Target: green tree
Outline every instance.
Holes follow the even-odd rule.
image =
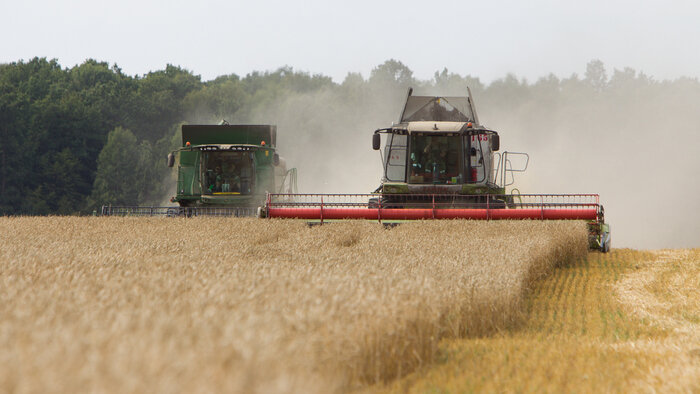
[[[44,182],[38,186],[44,194],[44,199],[51,213],[58,214],[69,214],[74,213],[80,209],[84,203],[85,191],[90,190],[90,186],[87,182],[82,173],[82,165],[79,159],[73,153],[70,148],[65,148],[52,156],[50,165],[46,169],[44,175],[53,182]],[[41,195],[41,191],[35,190],[36,195]]]
[[[25,139],[22,130],[26,130],[26,124],[28,120],[25,115],[29,107],[29,101],[26,95],[16,90],[7,79],[8,74],[4,71],[10,67],[0,65],[0,215],[15,213],[21,204],[22,198],[22,180],[31,174],[31,170],[27,168],[26,163],[29,158],[23,153],[22,148]]]
[[[444,95],[462,96],[466,94],[468,86],[473,94],[479,97],[484,90],[484,86],[479,79],[468,75],[464,77],[458,74],[449,72],[446,67],[440,72],[435,72],[432,85],[432,90],[435,94]]]
[[[400,88],[407,88],[416,82],[413,77],[413,73],[409,68],[399,61],[392,59],[390,59],[372,70],[369,81],[371,84],[388,85],[393,85]]]
[[[220,77],[211,82],[205,83],[201,89],[192,91],[184,98],[183,106],[185,114],[201,123],[212,123],[224,119],[232,119],[239,110],[250,98],[243,83],[237,75],[233,74],[225,77]]]
[[[35,58],[29,61],[0,65],[0,144],[0,162],[3,166],[0,170],[0,213],[31,213],[50,210],[42,201],[42,194],[29,197],[43,180],[41,163],[49,162],[47,155],[57,152],[51,149],[51,142],[48,138],[51,134],[43,127],[42,116],[48,96],[59,97],[60,89],[56,88],[66,82],[66,75],[55,60],[48,61],[43,58]],[[38,202],[37,210],[32,202]]]
[[[596,59],[589,62],[586,67],[585,80],[594,90],[598,92],[602,92],[606,87],[608,83],[606,71],[603,62],[597,59]]]
[[[139,144],[133,133],[129,130],[118,127],[109,133],[107,142],[99,155],[97,163],[97,172],[89,202],[90,208],[95,209],[102,205],[138,205],[143,191],[146,186],[145,182],[148,175],[144,169],[144,161],[150,161],[150,151],[147,144]]]
[[[137,82],[138,87],[135,98],[137,106],[134,110],[134,114],[139,120],[138,124],[134,125],[134,133],[138,139],[146,139],[153,142],[161,138],[170,130],[171,126],[183,120],[183,99],[192,92],[202,88],[201,78],[187,70],[168,64],[166,70],[151,72]]]

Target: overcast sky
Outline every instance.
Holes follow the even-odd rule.
[[[584,73],[586,63],[592,59],[602,59],[609,73],[615,68],[631,67],[659,79],[700,75],[700,3],[692,1],[580,1],[574,2],[539,0],[519,1],[356,1],[338,2],[315,0],[298,2],[292,1],[146,0],[96,1],[0,0],[0,64],[38,57],[56,58],[63,67],[71,67],[89,58],[115,63],[130,75],[163,69],[167,63],[181,66],[208,80],[231,73],[243,76],[252,71],[273,70],[285,64],[299,70],[331,76],[337,82],[342,82],[348,72],[359,72],[367,78],[372,68],[391,58],[399,60],[409,67],[419,79],[427,79],[444,67],[463,75],[470,74],[488,82],[511,73],[531,81],[550,73],[563,77]]]

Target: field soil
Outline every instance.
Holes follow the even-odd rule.
[[[346,391],[390,382],[441,360],[478,360],[477,355],[493,357],[488,344],[523,325],[529,311],[537,316],[541,300],[562,299],[543,312],[545,325],[525,328],[533,336],[528,353],[518,353],[522,362],[534,364],[540,380],[549,381],[549,371],[537,357],[550,351],[549,338],[575,343],[588,334],[566,323],[577,316],[588,323],[597,317],[573,307],[569,283],[582,283],[570,278],[562,285],[543,286],[530,305],[528,299],[540,279],[567,262],[586,260],[586,224],[570,222],[493,222],[441,221],[410,223],[389,230],[375,223],[354,222],[308,227],[304,222],[248,219],[196,218],[1,217],[0,228],[0,392],[30,393],[35,392],[323,392]],[[621,344],[622,355],[639,351],[615,339],[618,334],[637,342],[670,328],[627,324],[628,316],[661,313],[656,308],[631,310],[621,317],[611,305],[605,326],[585,328],[602,339],[590,346],[618,355],[610,346]],[[621,276],[628,258],[614,253],[613,260],[594,260],[564,269],[575,277],[589,265],[601,264]],[[481,361],[479,375],[486,379],[500,379],[496,364]],[[476,353],[445,341],[451,338],[472,338]],[[622,281],[619,297],[643,297],[626,288]],[[667,316],[671,326],[684,311]],[[595,309],[595,301],[583,302]]]
[[[637,251],[626,249],[615,249],[610,254],[590,253],[586,258],[557,269],[535,286],[527,301],[528,316],[523,325],[476,338],[447,339],[440,344],[439,361],[412,374],[383,387],[375,386],[372,391],[421,393],[468,392],[700,392],[700,249],[680,250]]]

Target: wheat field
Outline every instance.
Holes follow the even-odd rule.
[[[310,227],[299,221],[205,218],[3,217],[0,226],[0,391],[21,393],[42,392],[335,392],[355,389],[401,377],[436,360],[441,339],[473,337],[519,326],[527,312],[527,296],[537,281],[561,263],[582,259],[587,253],[586,225],[578,222],[525,222],[430,221],[409,223],[388,230],[375,223],[349,222]]]
[[[590,253],[588,257],[559,268],[535,285],[527,302],[527,316],[519,327],[503,330],[485,337],[445,339],[440,345],[438,362],[373,391],[404,393],[531,392],[625,393],[629,392],[700,393],[700,249],[685,250],[638,251],[627,249],[615,249],[610,254]]]

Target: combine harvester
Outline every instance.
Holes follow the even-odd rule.
[[[516,152],[499,152],[500,139],[498,133],[480,124],[470,90],[466,97],[413,96],[410,88],[398,123],[374,132],[372,143],[374,150],[380,150],[382,134],[386,135],[382,159],[384,176],[378,189],[370,194],[269,194],[260,213],[261,217],[306,219],[318,223],[335,220],[356,219],[376,220],[389,225],[411,220],[452,219],[496,220],[585,220],[589,224],[589,248],[609,252],[611,242],[609,225],[604,222],[604,209],[597,194],[521,194],[514,188],[508,195],[506,188],[514,183],[514,173],[526,171],[529,160],[528,154]]]
[[[287,169],[284,159],[280,157],[276,150],[276,140],[277,128],[273,125],[230,125],[224,121],[218,125],[182,125],[182,147],[168,155],[167,165],[172,168],[178,161],[178,170],[176,194],[170,201],[180,205],[171,207],[146,207],[102,206],[102,215],[154,216],[158,215],[175,216],[199,216],[206,215],[229,216],[255,216],[259,207],[264,203],[267,193],[273,191],[280,193],[293,194],[297,192],[297,173],[295,168]]]

